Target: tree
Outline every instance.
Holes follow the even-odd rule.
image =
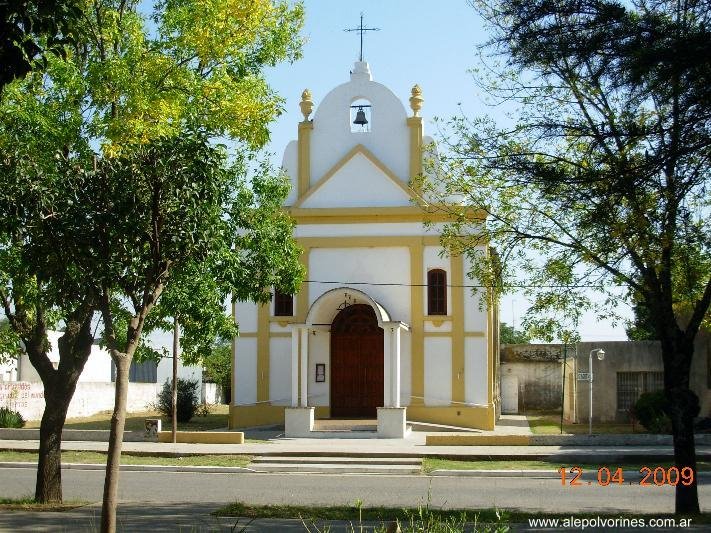
[[[225,152],[212,146],[203,135],[186,132],[180,136],[156,141],[115,158],[102,161],[94,190],[86,190],[79,205],[98,215],[86,239],[98,231],[97,247],[87,256],[84,268],[89,271],[97,260],[104,266],[95,271],[102,285],[100,308],[106,331],[106,344],[116,367],[116,398],[111,427],[102,519],[102,530],[111,531],[115,528],[115,504],[128,384],[128,372],[147,318],[171,282],[171,275],[189,269],[199,261],[220,262],[221,279],[237,296],[261,302],[268,301],[271,296],[269,288],[274,285],[293,290],[298,286],[303,272],[298,262],[299,251],[292,239],[292,223],[280,209],[288,191],[288,184],[284,178],[253,179],[249,186],[236,178],[234,169],[227,166]],[[120,302],[130,316],[125,336],[117,334],[112,297],[117,293],[123,297]],[[119,191],[130,180],[138,194],[123,194]],[[186,305],[173,304],[178,312]]]
[[[517,330],[502,321],[500,327],[500,344],[529,344],[532,338],[525,332]]]
[[[264,0],[258,2],[169,0],[155,4],[152,29],[137,10],[137,1],[85,2],[79,34],[82,38],[65,57],[48,55],[46,71],[8,85],[2,104],[0,139],[3,205],[11,206],[0,228],[1,271],[5,311],[28,347],[36,345],[37,357],[29,356],[46,383],[61,385],[56,402],[68,405],[74,390],[68,383],[81,372],[83,361],[72,350],[91,346],[89,322],[98,308],[102,313],[109,349],[122,368],[140,347],[140,333],[169,281],[221,248],[215,263],[233,269],[229,281],[237,298],[266,297],[252,282],[265,281],[288,288],[298,280],[299,267],[288,273],[295,253],[288,223],[276,213],[259,219],[280,199],[285,187],[284,181],[259,176],[252,187],[231,183],[253,163],[244,159],[242,168],[226,166],[224,156],[211,153],[206,144],[219,135],[234,140],[239,154],[261,146],[268,139],[267,123],[280,112],[281,99],[271,91],[261,75],[262,67],[297,58],[301,44],[297,36],[303,20],[302,6]],[[159,228],[145,228],[145,220],[162,225],[164,213],[145,209],[145,194],[156,194],[158,160],[180,135],[187,144],[171,146],[188,152],[166,159],[182,170],[183,164],[215,179],[204,184],[215,188],[207,192],[200,183],[183,180],[170,206],[162,206],[176,218],[176,205],[180,205],[184,215],[173,220],[177,232],[168,243],[155,241]],[[46,329],[61,320],[67,325],[67,342],[61,342],[58,375],[46,359]],[[59,487],[47,497],[61,500],[58,453],[52,472],[38,471],[38,478]],[[197,189],[215,201],[212,213],[196,213],[196,220],[183,219],[203,199],[194,195]],[[214,224],[211,231],[197,221],[215,218],[220,211],[231,229],[244,228],[244,237],[228,237],[226,224]],[[113,529],[115,518],[114,500],[107,495],[105,530]],[[64,416],[54,418],[52,444],[58,451]],[[118,466],[120,439],[109,458],[109,473]],[[210,155],[213,167],[199,170],[195,158]],[[277,250],[257,240],[274,237]],[[234,196],[228,202],[223,195],[228,189]],[[97,193],[82,204],[89,190]],[[207,238],[203,250],[196,242]],[[148,268],[146,254],[154,252]],[[219,211],[228,203],[233,210]],[[116,417],[123,411],[119,400]],[[218,241],[232,246],[218,248]],[[137,236],[138,226],[147,232]],[[102,206],[91,200],[104,199]]]
[[[12,2],[0,2],[0,95],[4,86],[16,79],[25,77],[33,68],[33,62],[45,60],[47,54],[64,55],[65,46],[73,41],[75,26],[82,13],[79,0],[16,0]]]
[[[600,290],[612,304],[632,292],[652,319],[655,336],[660,340],[664,366],[665,390],[672,422],[676,466],[696,468],[693,421],[699,409],[698,399],[688,386],[695,337],[711,303],[711,238],[709,230],[709,160],[711,156],[711,23],[708,2],[634,1],[623,4],[604,0],[543,1],[476,1],[475,5],[494,33],[488,48],[504,63],[491,83],[482,82],[491,97],[505,99],[515,118],[511,127],[501,128],[488,119],[455,119],[444,192],[461,195],[463,205],[484,209],[488,214],[486,226],[473,228],[463,214],[446,234],[447,242],[456,243],[476,258],[474,276],[500,291],[524,284],[533,300],[533,312],[548,310],[554,314],[536,321],[547,330],[555,327],[555,314],[577,318],[587,290]],[[697,486],[676,486],[676,512],[698,513]],[[501,260],[495,263],[479,250],[488,237],[497,247]]]

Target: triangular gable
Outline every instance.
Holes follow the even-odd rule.
[[[298,208],[368,207],[395,206],[412,206],[412,192],[398,179],[396,175],[361,144],[355,147],[325,174],[293,207]]]

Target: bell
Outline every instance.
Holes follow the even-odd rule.
[[[363,106],[359,106],[355,119],[353,122],[353,124],[364,126],[368,124],[368,120],[366,118],[365,113],[362,107]]]

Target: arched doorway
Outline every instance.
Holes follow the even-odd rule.
[[[384,364],[383,330],[379,327],[375,313],[371,306],[363,304],[355,304],[345,308],[338,313],[331,326],[330,345],[331,368],[330,405],[331,417],[364,418],[376,418],[378,407],[383,405],[384,378],[383,374]]]

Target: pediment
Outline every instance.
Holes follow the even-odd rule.
[[[411,191],[398,177],[362,145],[357,145],[322,177],[303,197],[294,207],[301,208],[367,207],[410,206],[413,198]]]

